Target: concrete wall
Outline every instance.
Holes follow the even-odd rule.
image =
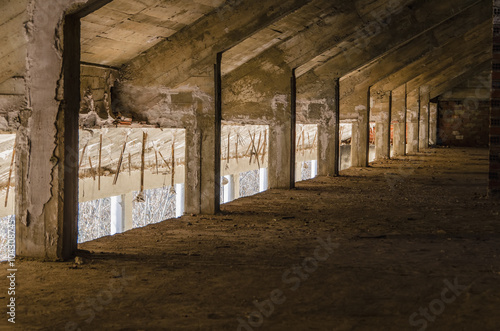
[[[487,147],[489,139],[489,123],[490,101],[478,101],[474,103],[466,103],[462,100],[440,100],[438,108],[439,115],[438,138],[438,144],[453,146],[480,146]]]
[[[86,65],[82,65],[80,69],[81,81],[80,89],[81,93],[81,107],[80,112],[84,114],[94,110],[99,116],[99,117],[104,119],[108,117],[108,112],[112,113],[112,108],[111,89],[115,84],[118,78],[118,71],[113,69]]]

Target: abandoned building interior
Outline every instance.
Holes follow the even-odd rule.
[[[2,330],[431,330],[497,330],[500,326],[500,204],[500,0],[0,0],[0,258]]]

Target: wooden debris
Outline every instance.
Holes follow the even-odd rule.
[[[81,158],[80,156],[79,168],[81,167],[85,154],[87,146],[89,141],[87,141],[83,148]]]
[[[122,160],[123,162],[123,157],[126,147],[127,140],[128,138],[128,133],[125,137],[125,141],[124,141],[118,164],[113,182],[113,185],[116,185],[119,174],[121,170]]]
[[[158,151],[159,154],[161,158],[164,162],[166,166],[167,166],[170,171],[171,169],[169,164],[163,156],[161,152],[162,151]]]
[[[89,158],[90,171],[93,178],[94,181],[95,179],[95,174],[92,164],[91,158],[89,155],[88,160]]]
[[[267,140],[268,132],[266,128],[264,135],[264,140],[262,148],[262,163],[264,163],[265,159],[266,152],[267,146]]]

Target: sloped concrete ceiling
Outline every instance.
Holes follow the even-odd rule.
[[[0,5],[0,83],[4,82],[11,77],[24,75],[25,65],[27,38],[25,35],[24,24],[27,19],[26,9],[27,5],[27,0],[1,0]]]
[[[171,36],[183,28],[191,24],[225,2],[223,0],[115,0],[83,18],[81,22],[81,41],[82,49],[81,60],[84,62],[118,67],[136,57],[143,52]]]

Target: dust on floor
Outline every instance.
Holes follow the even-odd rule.
[[[321,177],[297,184],[296,190],[272,190],[224,205],[222,214],[215,216],[187,216],[82,244],[77,262],[44,262],[21,259],[17,260],[16,325],[9,324],[5,312],[0,322],[0,329],[40,330],[395,330],[498,330],[500,323],[500,230],[499,201],[487,200],[488,159],[487,150],[438,148],[400,159],[374,163],[370,168],[345,170],[338,178]],[[0,302],[6,312],[7,297],[7,265],[0,264],[1,287]]]

